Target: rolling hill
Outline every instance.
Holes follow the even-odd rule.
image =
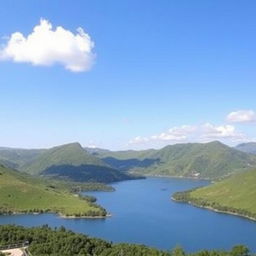
[[[188,191],[176,193],[173,197],[178,201],[187,202],[191,203],[197,206],[204,207],[216,210],[239,215],[255,219],[256,221],[256,168],[242,173],[240,173],[209,186],[201,188],[196,189],[192,191]]]
[[[162,175],[203,178],[214,179],[226,176],[233,173],[246,170],[256,165],[256,157],[227,146],[217,141],[207,143],[194,143],[170,145],[158,150],[134,151],[109,152],[99,155],[103,161],[116,168],[118,168],[132,172],[143,174],[158,175]]]
[[[30,174],[35,175],[51,176],[55,178],[61,178],[68,179],[73,181],[86,182],[104,182],[104,183],[117,181],[130,179],[134,178],[133,176],[123,173],[111,167],[110,167],[99,158],[95,156],[90,154],[84,149],[83,149],[79,143],[73,143],[60,146],[47,150],[41,154],[31,162],[23,166],[22,166],[21,170]]]
[[[248,143],[243,143],[236,146],[236,149],[247,153],[256,154],[256,142],[250,142]]]
[[[22,166],[31,162],[37,157],[41,154],[47,150],[43,149],[20,149],[14,148],[0,147],[0,162],[9,167],[18,169]]]
[[[52,212],[67,216],[105,216],[106,214],[105,210],[100,207],[88,202],[81,198],[72,194],[65,190],[54,188],[45,184],[39,179],[30,176],[8,168],[0,166],[0,214],[25,213],[33,213]]]
[[[79,143],[71,143],[52,148],[47,150],[36,158],[31,162],[22,166],[21,170],[34,175],[37,174],[41,174],[43,171],[52,166],[69,165],[73,166],[88,165],[103,166],[107,166],[103,161],[98,158],[91,155],[84,150]]]

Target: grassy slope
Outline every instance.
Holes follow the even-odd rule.
[[[1,212],[36,212],[45,211],[56,212],[65,215],[86,215],[90,214],[90,211],[94,211],[100,215],[100,209],[95,206],[91,205],[86,201],[79,198],[63,190],[56,189],[52,189],[46,186],[38,180],[28,176],[4,167],[0,165],[0,206]]]
[[[99,151],[94,154],[97,155],[101,158],[104,159],[102,158],[112,157],[121,160],[137,159],[142,160],[149,157],[154,153],[158,151],[154,149],[147,149],[149,150],[144,150],[138,151],[134,150],[118,151]]]
[[[161,160],[162,164],[151,171],[157,174],[168,174],[175,175],[190,176],[192,172],[199,172],[201,178],[210,178],[212,179],[224,176],[234,172],[247,169],[251,166],[256,166],[256,158],[252,156],[229,147],[219,142],[210,142],[212,143],[200,144],[196,143],[186,144],[179,144],[171,146],[168,146],[159,151],[151,157],[162,159]]]
[[[252,170],[239,174],[235,175],[229,178],[222,181],[206,187],[197,189],[197,190],[191,192],[190,195],[193,198],[199,198],[208,201],[217,203],[221,205],[238,209],[243,209],[255,214],[256,214],[256,169]]]
[[[64,145],[52,148],[40,155],[31,163],[23,166],[21,169],[31,174],[39,174],[46,169],[52,166],[63,165],[70,165],[77,166],[85,164],[101,166],[107,166],[100,159],[91,155],[84,150],[79,143],[72,143],[70,144]]]
[[[159,161],[152,161],[152,165],[142,168],[137,166],[130,169],[130,171],[147,174],[160,175],[185,176],[192,176],[193,173],[199,172],[201,178],[208,178],[213,179],[225,176],[234,172],[248,169],[252,166],[256,166],[256,157],[229,147],[219,142],[215,141],[216,142],[204,143],[206,144],[197,143],[179,144],[167,146],[159,150],[134,151],[106,152],[102,154],[100,158],[113,157],[118,159],[123,162],[118,163],[124,166],[129,166],[129,159],[136,158],[140,160],[146,159],[150,160],[154,159]],[[141,165],[141,161],[137,163]]]
[[[29,163],[32,161],[42,153],[46,150],[44,149],[25,149],[7,148],[0,148],[0,162],[4,163],[4,165],[13,168],[18,168],[24,165],[25,164]]]

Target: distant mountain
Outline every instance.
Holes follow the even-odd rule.
[[[112,152],[101,155],[102,160],[112,166],[119,167],[119,168],[123,166],[123,170],[144,174],[178,176],[189,177],[208,178],[213,179],[218,178],[240,171],[245,170],[253,166],[256,166],[256,157],[229,147],[217,141],[203,144],[201,143],[194,143],[170,145],[158,150],[134,151]]]
[[[93,156],[85,151],[79,143],[72,143],[63,145],[54,147],[45,151],[45,152],[41,154],[30,163],[22,166],[21,170],[31,174],[40,174],[48,168],[52,166],[69,165],[73,166],[88,165],[103,166],[107,166],[103,161],[98,158]]]
[[[41,154],[30,163],[22,166],[21,170],[33,175],[37,175],[50,176],[57,178],[61,178],[68,179],[73,181],[88,182],[111,182],[135,178],[130,175],[122,173],[120,171],[113,168],[109,166],[105,163],[99,158],[93,155],[88,153],[79,143],[72,143],[52,148],[47,150]]]
[[[80,177],[86,181],[112,182],[131,178],[128,173],[135,173],[141,175],[163,175],[214,179],[224,177],[233,173],[246,170],[252,167],[256,167],[256,156],[249,154],[215,141],[208,143],[193,143],[170,145],[158,150],[152,149],[139,151],[131,150],[114,152],[109,150],[97,148],[84,148],[78,143],[72,143],[48,149],[33,149],[31,150],[0,148],[0,163],[6,166],[13,168],[35,175],[48,175],[76,180]]]
[[[97,148],[93,147],[84,147],[85,150],[91,154],[96,154],[94,155],[103,154],[108,152],[112,152],[110,150],[106,149]]]
[[[90,203],[83,199],[75,196],[67,191],[48,185],[40,179],[31,176],[2,166],[0,166],[0,214],[25,213],[33,213],[50,212],[57,213],[68,216],[102,216],[106,215],[105,210],[95,205]]]
[[[236,148],[236,149],[247,153],[256,154],[256,142],[248,142],[250,143],[245,143],[237,145]]]
[[[46,151],[45,149],[21,149],[4,147],[0,147],[0,162],[7,166],[11,168],[19,168],[22,166],[31,162],[42,153]]]
[[[135,168],[145,168],[150,166],[160,161],[158,160],[160,159],[154,159],[150,156],[157,152],[157,150],[153,149],[147,149],[149,150],[144,150],[138,151],[134,150],[120,151],[99,151],[93,154],[96,156],[100,158],[111,167],[119,169],[125,171],[130,171]]]
[[[256,219],[256,178],[256,168],[245,172],[234,175],[233,176],[211,185],[206,187],[196,189],[191,191],[179,192],[173,195],[173,198],[179,201],[185,202],[189,202],[195,205],[212,209],[216,209],[216,210],[240,215],[251,218]]]
[[[42,171],[41,175],[55,178],[59,178],[66,179],[76,182],[92,182],[109,183],[118,181],[127,180],[138,178],[142,178],[142,177],[130,175],[113,168],[104,166],[94,165],[81,165],[77,166],[71,165],[60,165],[56,166],[54,165]]]

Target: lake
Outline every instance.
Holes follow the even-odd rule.
[[[256,252],[256,222],[235,216],[218,213],[198,208],[185,204],[173,202],[170,198],[173,193],[177,191],[181,191],[208,184],[208,182],[204,181],[187,179],[165,178],[146,178],[148,179],[125,181],[113,184],[116,190],[115,192],[95,192],[85,193],[97,197],[99,203],[111,213],[113,216],[105,219],[64,219],[52,214],[32,215],[0,216],[0,224],[17,224],[27,226],[35,226],[44,224],[48,224],[53,227],[63,226],[74,231],[87,234],[115,242],[127,242],[144,244],[162,249],[170,249],[178,245],[182,246],[186,250],[190,252],[197,251],[203,249],[229,249],[233,246],[239,244],[247,245],[254,252]]]

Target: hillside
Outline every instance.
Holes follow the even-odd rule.
[[[25,171],[31,174],[39,174],[48,168],[52,166],[67,165],[79,166],[85,164],[101,166],[107,166],[101,160],[91,155],[84,150],[79,143],[71,143],[64,145],[55,147],[47,150],[36,158],[30,163],[22,166],[21,170]]]
[[[220,211],[227,212],[256,219],[256,169],[251,170],[243,173],[238,174],[209,186],[190,191],[178,193],[174,194],[174,199],[185,202],[189,202],[193,204],[198,206],[212,208]]]
[[[120,172],[120,171],[110,167],[99,158],[90,154],[84,149],[83,149],[79,143],[73,143],[60,146],[47,150],[41,154],[30,163],[26,165],[22,166],[21,170],[33,175],[37,175],[50,176],[56,178],[60,178],[67,179],[72,181],[81,182],[100,182],[105,183],[131,179],[136,177]]]
[[[243,143],[236,146],[236,149],[247,153],[256,154],[256,142],[250,142],[248,143]]]
[[[215,256],[253,256],[245,246],[234,246],[231,251],[216,250],[210,251],[205,250],[195,253],[186,253],[182,248],[177,247],[170,251],[163,251],[143,245],[123,243],[118,244],[106,241],[96,238],[92,238],[82,234],[75,233],[62,227],[53,229],[45,225],[41,227],[34,227],[26,228],[21,226],[7,225],[2,225],[0,228],[0,246],[6,246],[12,244],[16,244],[22,241],[29,241],[29,246],[27,250],[29,255],[52,256],[76,256],[80,255],[83,256],[87,255],[108,256],[200,256],[204,255]]]
[[[41,154],[47,150],[43,149],[18,149],[14,148],[0,147],[0,162],[7,166],[11,168],[15,168],[19,169],[22,166],[31,162],[37,157]]]
[[[81,165],[77,166],[71,165],[59,165],[57,166],[52,166],[48,168],[41,173],[41,175],[49,177],[67,179],[76,182],[92,182],[109,183],[118,181],[127,180],[138,178],[143,178],[139,176],[130,175],[109,167],[92,165]]]
[[[0,166],[0,213],[17,213],[52,212],[67,216],[102,216],[106,215],[105,210],[95,205],[90,203],[85,200],[70,193],[65,190],[57,189],[51,186],[47,186],[39,180],[28,175]]]
[[[256,165],[256,157],[229,147],[217,141],[203,144],[201,143],[194,143],[170,145],[158,150],[135,151],[109,152],[101,155],[102,160],[112,166],[133,172],[144,174],[157,175],[165,175],[176,176],[193,177],[214,179],[222,177],[232,173],[244,170]]]

